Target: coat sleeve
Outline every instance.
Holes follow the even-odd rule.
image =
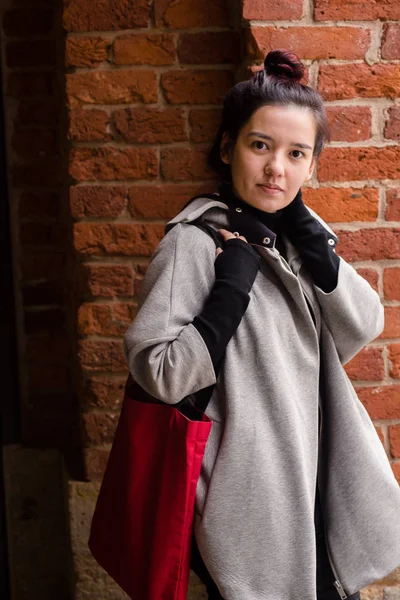
[[[379,296],[372,288],[367,281],[360,276],[352,266],[340,258],[338,277],[338,283],[334,290],[328,293],[315,286],[317,297],[322,311],[323,317],[332,335],[342,364],[347,362],[364,346],[375,338],[382,332],[384,324],[384,311]]]
[[[216,377],[209,351],[201,335],[192,323],[194,317],[200,313],[214,283],[215,244],[213,240],[197,228],[187,224],[177,224],[162,240],[152,257],[144,279],[137,315],[124,337],[124,348],[132,377],[149,393],[165,403],[175,404],[188,395],[216,383]]]

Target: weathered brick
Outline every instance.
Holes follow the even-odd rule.
[[[369,387],[356,389],[357,395],[367,410],[371,419],[400,419],[400,385],[388,385],[390,386]]]
[[[356,269],[358,274],[366,280],[371,286],[374,290],[378,292],[378,282],[379,278],[378,273],[375,269],[362,267]]]
[[[223,27],[228,26],[229,22],[226,4],[224,0],[214,0],[211,2],[200,2],[196,0],[155,0],[154,5],[155,22],[157,27],[169,27],[175,29],[182,29],[198,27]]]
[[[333,107],[327,107],[326,111],[331,129],[331,137],[332,141],[346,141],[350,142],[370,139],[371,134],[371,109],[368,107],[350,107],[337,106]]]
[[[74,218],[97,217],[118,217],[124,208],[127,195],[127,188],[120,186],[70,186],[70,203],[71,213]]]
[[[385,306],[385,325],[384,329],[382,333],[379,337],[385,339],[391,339],[400,338],[400,306]]]
[[[163,74],[161,80],[165,96],[168,102],[172,104],[220,104],[225,94],[233,85],[233,74],[228,71],[194,70],[175,70]]]
[[[33,135],[31,130],[21,130],[19,131],[14,131],[11,140],[11,146],[18,158],[27,159],[50,156],[57,156],[59,152],[58,132],[54,130],[49,130],[35,131]]]
[[[28,281],[46,278],[52,279],[55,273],[64,273],[67,263],[67,258],[65,252],[56,252],[53,247],[50,252],[34,252],[31,250],[24,252],[20,263],[21,273],[23,281]]]
[[[181,64],[216,64],[231,63],[235,64],[239,62],[240,54],[240,39],[237,33],[232,31],[188,33],[180,34],[178,48],[178,57]]]
[[[58,223],[56,226],[53,222],[48,223],[40,222],[23,222],[20,227],[20,243],[23,248],[31,246],[46,246],[50,248],[54,251],[57,249],[62,249],[67,239],[67,229],[65,224]]]
[[[396,458],[400,458],[400,425],[389,425],[388,430],[390,450],[392,457]]]
[[[351,261],[392,259],[400,258],[400,238],[399,231],[395,229],[383,228],[378,228],[374,229],[362,229],[354,231],[338,231],[339,238],[338,253],[346,260]]]
[[[400,58],[400,23],[385,23],[383,27],[382,43],[381,50],[381,55],[383,59],[391,60]],[[400,17],[400,10],[399,12],[399,19]]]
[[[390,364],[390,376],[394,378],[400,379],[400,343],[393,344],[388,344],[388,353]]]
[[[221,119],[221,109],[194,109],[189,112],[189,123],[191,128],[190,135],[191,140],[197,143],[214,141]]]
[[[350,362],[346,364],[345,369],[347,374],[351,380],[366,381],[379,381],[383,379],[385,374],[384,368],[383,349],[375,347],[368,347],[361,350]]]
[[[210,191],[210,184],[185,185],[168,184],[160,186],[134,186],[129,189],[129,202],[128,207],[132,215],[137,218],[156,219],[154,218],[170,219],[174,217],[192,197],[204,192]]]
[[[400,73],[397,65],[387,64],[375,64],[371,65],[363,64],[344,64],[340,65],[320,65],[318,84],[318,90],[326,100],[348,99],[356,97],[367,98],[381,97],[394,98],[400,94]]]
[[[67,297],[67,289],[65,281],[59,280],[54,280],[52,281],[44,281],[31,283],[27,283],[22,286],[22,299],[24,306],[55,305],[65,304]]]
[[[22,100],[19,104],[15,121],[18,127],[29,127],[33,126],[38,127],[50,127],[59,128],[61,106],[58,102],[52,99],[41,98],[43,99]]]
[[[169,34],[136,34],[134,35],[125,35],[116,38],[113,45],[114,60],[115,64],[122,65],[147,65],[145,64],[157,66],[174,64],[176,54],[173,36]]]
[[[378,215],[378,201],[379,203],[378,189],[372,188],[321,188],[316,189],[308,188],[304,188],[303,193],[304,202],[314,210],[327,222],[375,221]]]
[[[65,362],[70,356],[70,348],[65,337],[59,334],[58,336],[52,336],[37,338],[28,338],[25,345],[24,360],[28,363],[33,363],[37,364],[44,363],[50,363]]]
[[[20,99],[24,97],[31,98],[35,96],[54,96],[58,85],[56,74],[51,71],[39,72],[41,71],[25,72],[18,71],[9,74],[7,81],[7,95]]]
[[[378,426],[375,426],[375,429],[379,437],[382,444],[384,445],[384,436],[382,428]],[[372,598],[368,597],[368,600],[372,600]]]
[[[395,463],[391,463],[391,466],[394,474],[400,486],[400,461],[399,461]]]
[[[53,25],[53,19],[54,11],[44,8],[39,7],[35,8],[22,8],[9,10],[5,11],[3,21],[3,28],[4,34],[8,37],[18,37],[25,38],[29,36],[38,36],[45,35],[50,33]]]
[[[384,295],[385,299],[390,300],[400,301],[400,267],[394,267],[392,268],[385,268],[384,271],[383,277]]]
[[[70,111],[69,114],[69,126],[68,137],[73,140],[80,141],[109,141],[113,139],[113,136],[108,132],[109,120],[109,116],[106,111],[98,109],[85,110],[77,108]]]
[[[388,114],[388,118],[385,124],[385,129],[384,134],[387,139],[400,140],[400,106],[394,106],[389,109]]]
[[[56,192],[47,191],[43,191],[37,192],[28,192],[28,191],[21,193],[18,204],[18,214],[21,219],[26,219],[31,217],[42,218],[58,218],[61,214],[61,200],[59,196]]]
[[[255,26],[247,29],[247,55],[256,60],[263,60],[268,52],[276,48],[289,48],[303,59],[363,59],[370,45],[370,31],[359,27],[303,27],[297,26],[281,28],[273,27],[261,27]]]
[[[146,27],[150,17],[151,6],[149,0],[135,0],[135,3],[128,0],[98,0],[95,9],[91,0],[64,0],[63,26],[68,32],[105,31],[124,29],[132,29],[138,27]]]
[[[207,180],[215,178],[215,174],[208,168],[206,163],[207,159],[207,151],[203,150],[186,148],[169,148],[161,151],[161,171],[164,178],[168,180],[175,181]]]
[[[387,190],[386,197],[386,220],[393,221],[400,220],[400,188],[393,188]]]
[[[82,222],[74,225],[74,241],[76,250],[82,255],[91,256],[96,255],[100,256],[109,255],[138,256],[150,256],[161,239],[164,234],[164,226],[159,224],[143,225],[128,223],[99,224]]]
[[[106,336],[123,336],[134,318],[136,310],[136,305],[132,303],[119,303],[105,304],[83,303],[78,310],[78,331],[81,336],[96,334]]]
[[[56,64],[56,59],[57,55],[55,42],[51,40],[36,40],[34,41],[12,41],[7,43],[6,50],[6,63],[9,68],[38,67],[54,67]]]
[[[113,180],[138,179],[152,179],[158,176],[158,157],[155,149],[120,148],[108,147],[101,147],[99,148],[73,148],[71,152],[70,159],[69,172],[72,177],[78,181]]]
[[[133,269],[129,266],[110,264],[111,265],[83,264],[80,269],[79,276],[79,292],[82,294],[89,294],[92,296],[103,297],[126,296],[133,296],[133,281],[134,273]]]
[[[99,413],[91,412],[83,415],[84,431],[84,440],[87,445],[99,445],[112,443],[117,425],[119,417],[118,413]]]
[[[79,342],[79,351],[78,355],[81,367],[90,372],[99,372],[103,371],[107,373],[112,372],[116,372],[125,373],[127,368],[126,360],[124,356],[122,340],[118,341],[95,341],[86,339]]]
[[[272,0],[267,3],[263,0],[243,0],[243,18],[249,20],[292,20],[301,19],[303,15],[303,0]]]
[[[100,71],[84,73],[72,73],[66,75],[66,86],[68,102],[73,107],[82,103],[89,104],[124,104],[137,102],[152,103],[157,102],[157,80],[155,72],[140,70],[117,70],[115,71]]]
[[[46,377],[44,377],[42,368],[39,369],[37,365],[29,367],[27,370],[27,381],[29,389],[36,395],[48,392],[61,392],[66,389],[68,382],[68,378],[70,375],[69,369],[65,365],[55,364],[48,364],[45,368]]]
[[[27,187],[54,188],[60,185],[61,175],[61,164],[58,157],[47,157],[39,160],[35,160],[34,164],[16,164],[12,165],[10,170],[12,183],[17,187],[23,188]]]
[[[132,108],[134,109],[123,109],[113,113],[116,128],[124,140],[128,142],[151,144],[168,143],[188,140],[187,139],[184,114],[181,109]]]
[[[60,308],[46,308],[48,309],[36,310],[38,309],[30,310],[26,310],[24,314],[24,331],[26,335],[35,335],[39,334],[57,332],[59,333],[65,324],[65,316],[64,311]]]
[[[316,0],[315,5],[314,18],[317,20],[365,20],[388,19],[400,19],[400,7],[397,0],[370,0],[361,4],[358,0]]]
[[[86,479],[90,481],[101,481],[103,477],[107,463],[109,455],[110,449],[87,448],[84,452],[85,472]]]
[[[388,146],[386,147],[370,147],[326,148],[323,152],[319,160],[317,169],[319,181],[349,181],[373,179],[400,179],[400,146]]]
[[[120,410],[123,400],[126,378],[111,379],[104,377],[94,376],[85,380],[83,394],[83,401],[85,408],[95,408],[106,409],[114,411]]]
[[[108,52],[111,44],[110,40],[99,36],[93,37],[75,37],[71,36],[66,39],[65,54],[65,63],[66,67],[94,67],[107,60],[108,56]]]

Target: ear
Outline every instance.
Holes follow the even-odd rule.
[[[317,157],[313,156],[311,163],[309,167],[308,174],[305,180],[305,181],[309,181],[311,179],[316,162],[316,158]]]
[[[231,164],[230,156],[228,150],[228,140],[229,142],[228,134],[224,131],[222,138],[220,146],[220,157],[222,161],[223,162],[228,165]]]

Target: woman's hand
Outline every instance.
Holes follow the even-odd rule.
[[[231,239],[238,239],[242,240],[247,243],[247,239],[244,236],[236,235],[225,229],[219,229],[219,231],[224,239],[224,243]],[[217,256],[224,251],[220,248],[216,248],[216,256]]]

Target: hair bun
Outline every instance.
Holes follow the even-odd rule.
[[[264,68],[267,74],[296,81],[300,81],[304,74],[304,66],[297,55],[285,49],[275,49],[268,53],[264,61]]]

